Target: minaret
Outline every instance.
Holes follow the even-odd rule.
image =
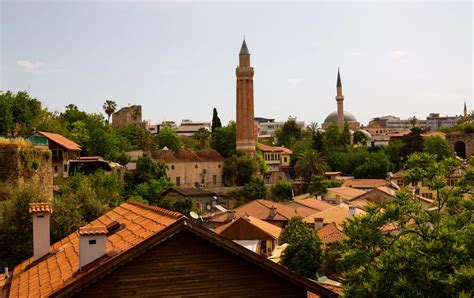
[[[467,122],[468,118],[468,112],[466,104],[466,102],[464,102],[464,109],[463,113],[464,112],[463,116],[464,116],[463,122]]]
[[[339,127],[340,130],[342,130],[344,126],[344,112],[343,105],[344,97],[342,93],[342,86],[339,69],[338,67],[337,84],[336,83],[337,93],[336,97],[337,105],[337,123]]]
[[[239,55],[239,65],[236,69],[236,75],[237,79],[236,86],[236,149],[243,150],[248,156],[255,157],[255,146],[256,146],[254,130],[254,98],[253,83],[254,69],[250,65],[250,54],[244,38]]]

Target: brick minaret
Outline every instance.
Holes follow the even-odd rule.
[[[337,123],[340,129],[342,130],[344,126],[344,112],[343,105],[344,97],[342,93],[342,86],[339,69],[338,68],[337,85],[336,84],[337,92],[336,98],[337,104]]]
[[[239,65],[236,69],[237,84],[236,85],[236,145],[237,149],[242,150],[249,156],[255,157],[255,146],[256,146],[254,130],[254,96],[253,83],[254,69],[250,65],[250,54],[244,39],[239,55]]]

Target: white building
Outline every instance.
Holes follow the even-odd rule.
[[[181,123],[177,128],[177,131],[178,135],[191,136],[193,136],[199,129],[204,128],[210,132],[211,130],[211,122],[198,122],[187,119],[183,119]]]
[[[275,132],[276,130],[284,125],[286,121],[282,121],[276,122],[273,120],[271,120],[267,122],[262,122],[258,124],[258,137],[261,138],[270,138],[275,137]],[[305,129],[305,122],[303,121],[297,121],[297,120],[296,116],[295,118],[289,117],[288,120],[294,120],[301,129]]]

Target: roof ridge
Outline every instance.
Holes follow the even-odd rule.
[[[156,206],[151,205],[139,202],[132,199],[129,199],[125,202],[131,204],[138,207],[149,210],[174,219],[178,219],[185,216],[181,213],[169,210]]]

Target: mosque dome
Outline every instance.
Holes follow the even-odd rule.
[[[324,121],[324,124],[329,124],[333,122],[337,122],[337,112],[333,112],[329,114]],[[354,115],[346,111],[344,111],[344,122],[357,122],[357,120]]]

